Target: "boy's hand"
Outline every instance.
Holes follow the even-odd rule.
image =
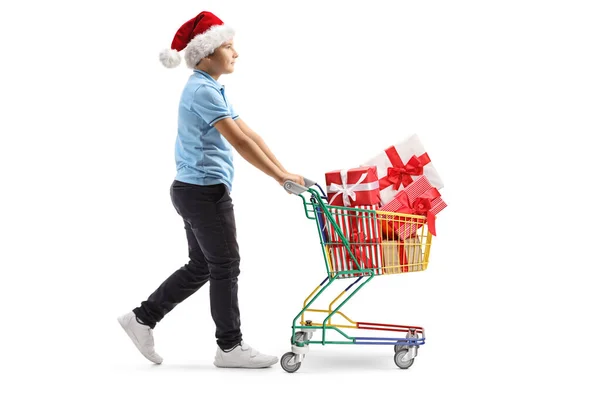
[[[286,181],[290,180],[294,182],[303,186],[305,186],[304,178],[302,176],[294,174],[288,173],[284,173],[280,178],[278,181],[281,186],[283,186]]]

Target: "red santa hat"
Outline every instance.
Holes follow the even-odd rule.
[[[166,49],[161,52],[159,58],[161,62],[165,67],[170,68],[176,67],[180,64],[181,60],[180,52],[185,49],[185,59],[186,63],[189,68],[194,68],[201,59],[213,53],[215,49],[234,37],[234,30],[223,23],[220,19],[210,12],[204,11],[195,17],[183,24],[176,33],[171,45],[171,49]]]

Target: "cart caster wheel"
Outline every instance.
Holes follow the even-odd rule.
[[[308,341],[307,336],[308,335],[304,332],[296,332],[294,336],[294,340],[297,342],[304,342]],[[305,346],[308,346],[308,343],[306,343]]]
[[[396,344],[394,347],[394,353],[396,353],[401,350],[405,349],[408,350],[408,345],[404,344]],[[418,338],[418,333],[417,335],[414,331],[410,331],[412,332],[407,333],[406,338]]]
[[[405,345],[396,344],[394,347],[394,353],[396,353],[404,349],[408,350],[408,347]]]
[[[414,358],[408,361],[402,361],[402,358],[408,353],[408,349],[402,349],[396,353],[394,357],[394,360],[397,366],[401,369],[407,369],[412,366],[414,362]]]
[[[281,358],[280,362],[281,366],[286,372],[291,373],[295,372],[300,368],[301,364],[301,362],[293,364],[296,355],[292,352],[286,352]]]

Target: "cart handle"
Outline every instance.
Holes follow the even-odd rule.
[[[308,190],[308,187],[314,186],[316,182],[308,179],[307,178],[303,178],[306,186],[303,186],[294,182],[294,181],[289,180],[285,181],[283,186],[285,190],[289,193],[292,193],[298,195]]]

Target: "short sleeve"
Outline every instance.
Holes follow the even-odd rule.
[[[229,110],[233,120],[235,120],[240,117],[239,116],[235,111],[232,105],[230,103],[229,108]]]
[[[226,101],[229,106],[230,115],[231,115],[233,120],[235,120],[240,117],[239,116],[234,109],[231,103],[225,92],[224,94],[224,98],[225,96]]]
[[[197,113],[206,123],[212,126],[217,122],[225,118],[233,116],[230,109],[227,105],[222,94],[214,87],[203,85],[197,89],[194,95],[194,100],[191,107],[193,112]]]

